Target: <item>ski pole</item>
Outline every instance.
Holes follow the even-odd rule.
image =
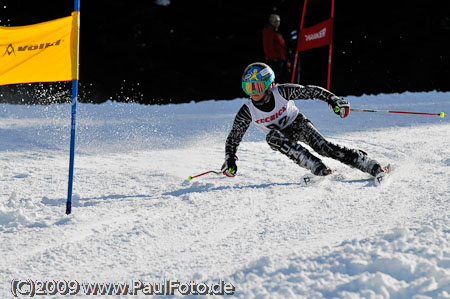
[[[219,171],[211,171],[213,170],[209,171],[193,176],[189,176],[188,179],[189,181],[195,178],[208,174],[213,173],[219,175],[220,175],[223,173]]]
[[[433,113],[415,112],[398,111],[386,110],[379,110],[363,109],[359,109],[351,108],[350,111],[361,112],[365,112],[384,113],[392,113],[405,114],[424,115],[434,115],[439,116],[442,118],[444,118],[445,114],[444,112],[438,113]]]

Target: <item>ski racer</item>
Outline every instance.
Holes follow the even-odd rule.
[[[236,155],[239,144],[251,123],[266,134],[266,141],[273,150],[281,152],[300,166],[309,170],[316,176],[326,176],[331,174],[332,170],[325,165],[320,158],[312,154],[298,142],[309,145],[314,151],[323,156],[332,158],[369,174],[375,177],[380,174],[384,175],[384,170],[377,161],[372,159],[362,150],[348,148],[328,141],[298,109],[295,105],[293,100],[317,99],[326,102],[336,114],[343,118],[348,117],[350,110],[350,104],[324,88],[309,85],[305,86],[294,84],[275,84],[275,76],[273,71],[267,64],[256,62],[246,67],[242,76],[241,81],[243,90],[250,98],[240,109],[236,116],[231,130],[226,140],[225,155],[225,161],[222,166],[221,170],[226,176],[233,177],[237,174]]]

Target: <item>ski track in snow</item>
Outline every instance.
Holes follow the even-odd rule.
[[[161,106],[109,103],[98,105],[79,104],[78,135],[72,216],[64,216],[67,187],[69,122],[69,105],[27,107],[8,105],[0,106],[0,218],[0,245],[2,257],[0,264],[0,293],[3,298],[11,298],[10,285],[12,279],[71,280],[98,282],[116,282],[138,280],[154,282],[170,279],[185,282],[216,282],[221,279],[234,284],[237,298],[411,298],[416,294],[428,298],[450,298],[450,128],[448,118],[353,113],[344,121],[335,116],[324,103],[297,101],[297,105],[330,140],[343,145],[362,149],[382,163],[391,163],[394,168],[389,183],[377,188],[366,174],[327,158],[322,159],[339,175],[310,187],[300,187],[297,182],[306,172],[281,154],[271,150],[257,131],[250,130],[239,148],[238,175],[234,178],[211,175],[188,181],[186,177],[211,169],[217,170],[223,162],[225,139],[235,114],[244,100]],[[355,107],[389,109],[445,111],[450,113],[450,93],[429,92],[355,97],[348,98]]]

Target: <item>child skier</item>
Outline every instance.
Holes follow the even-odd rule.
[[[266,134],[266,140],[271,148],[284,154],[300,166],[309,170],[316,176],[326,176],[333,172],[320,159],[312,154],[298,142],[302,142],[308,145],[322,156],[329,157],[374,176],[385,176],[385,171],[377,161],[370,159],[364,151],[360,150],[347,148],[330,142],[324,138],[307,118],[298,110],[293,101],[299,99],[317,99],[326,102],[336,114],[343,118],[347,117],[350,111],[350,106],[347,101],[320,87],[314,86],[303,86],[295,84],[275,84],[275,78],[273,70],[267,65],[263,63],[252,63],[245,69],[241,79],[243,91],[251,97],[241,108],[236,115],[232,128],[227,138],[225,151],[226,155],[221,171],[227,176],[232,177],[236,175],[237,169],[236,162],[237,158],[236,154],[238,146],[251,123]]]

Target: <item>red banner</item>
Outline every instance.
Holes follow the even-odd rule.
[[[294,83],[296,72],[297,65],[299,60],[299,52],[327,45],[329,46],[328,66],[327,89],[330,89],[331,60],[332,54],[332,40],[334,12],[334,0],[332,0],[331,5],[331,17],[327,20],[308,28],[303,28],[307,0],[304,0],[302,15],[300,26],[298,43],[297,44],[297,48],[293,68],[291,83]],[[300,82],[300,70],[298,73],[298,82]]]
[[[302,29],[300,33],[299,46],[299,51],[303,51],[314,48],[317,48],[323,46],[332,44],[332,30],[333,26],[332,18],[327,20],[310,27]]]

